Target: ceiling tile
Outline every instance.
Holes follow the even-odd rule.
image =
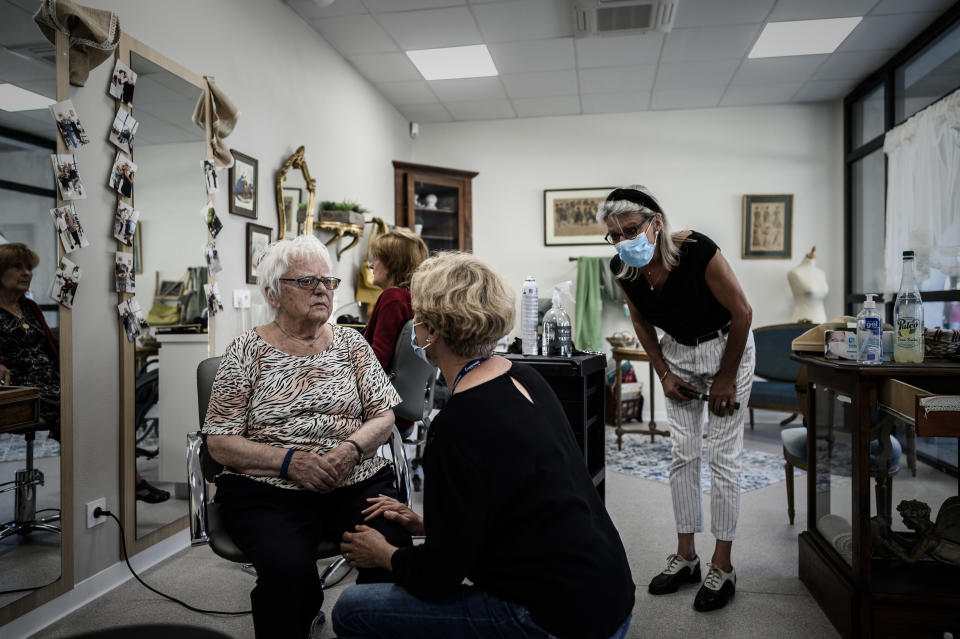
[[[799,81],[795,83],[786,83],[732,86],[726,91],[721,101],[721,106],[738,106],[762,104],[775,104],[788,103],[802,85]]]
[[[892,15],[875,16],[868,16],[862,21],[838,48],[839,51],[889,50],[893,53],[904,46],[937,18],[939,14],[930,12]]]
[[[674,28],[683,28],[709,26],[739,24],[760,23],[764,22],[776,0],[738,0],[734,2],[719,2],[715,0],[681,0],[678,5]]]
[[[402,115],[412,122],[423,123],[436,123],[449,122],[453,120],[452,116],[442,104],[436,103],[412,105],[406,105],[398,109]]]
[[[711,60],[741,58],[749,52],[760,32],[761,24],[726,26],[707,28],[675,29],[667,36],[661,60],[665,62],[677,62],[697,60]]]
[[[743,60],[731,83],[747,85],[751,84],[804,82],[814,74],[829,57],[829,55],[816,55],[794,56]]]
[[[572,35],[571,20],[567,0],[528,0],[524,2],[510,2],[474,5],[472,9],[487,43],[491,43],[568,37]]]
[[[509,98],[527,98],[569,95],[576,94],[578,90],[576,71],[572,70],[502,75],[501,79]]]
[[[456,120],[483,120],[515,118],[516,114],[508,100],[481,100],[477,101],[454,102],[446,105],[448,109]]]
[[[805,84],[798,92],[794,98],[795,101],[806,102],[836,100],[843,99],[853,88],[857,82],[846,80],[834,80],[830,81],[811,81]]]
[[[584,114],[593,113],[614,113],[644,111],[647,109],[650,98],[650,92],[632,92],[628,93],[582,95],[581,100]]]
[[[417,11],[382,13],[377,15],[377,19],[386,31],[394,38],[401,48],[405,50],[481,44],[483,40],[470,11],[465,7],[449,8]]]
[[[397,46],[387,33],[383,30],[373,17],[369,15],[351,15],[310,21],[327,41],[344,56],[353,54],[397,51]]]
[[[387,99],[389,101],[396,106],[400,106],[414,104],[423,104],[436,101],[438,100],[425,81],[416,81],[414,82],[385,82],[375,85]]]
[[[444,102],[488,100],[505,99],[506,95],[498,76],[489,78],[480,78],[445,80],[430,81],[428,84],[440,100]]]
[[[545,98],[528,98],[511,100],[518,117],[524,117],[571,115],[580,114],[580,98],[576,95]]]
[[[373,82],[385,82],[413,80],[422,80],[422,76],[406,55],[402,53],[384,53],[380,54],[366,54],[349,56],[348,60],[369,80]]]
[[[953,5],[956,0],[883,0],[870,12],[870,16],[887,14],[921,12],[932,11],[941,13],[945,11]]]
[[[658,90],[654,92],[652,100],[652,109],[660,109],[704,108],[717,106],[724,91],[724,87],[708,87],[704,88],[669,90]]]
[[[649,91],[652,87],[656,69],[656,65],[644,65],[640,66],[630,66],[583,69],[579,71],[580,90],[582,94],[599,93],[606,94],[611,93],[626,92]]]
[[[649,32],[638,35],[575,39],[578,67],[582,68],[645,64],[653,64],[658,61],[664,38],[662,33]]]
[[[717,60],[715,61],[667,63],[661,63],[655,82],[656,89],[681,89],[695,87],[724,87],[731,79],[740,64],[740,60]]]
[[[877,4],[877,0],[779,0],[769,18],[770,22],[836,18],[842,17],[865,16]]]
[[[324,18],[346,15],[365,14],[369,13],[366,7],[362,4],[360,0],[338,0],[328,7],[321,7],[316,3],[311,0],[285,0],[286,3],[296,12],[305,19],[309,21]]]
[[[516,73],[570,69],[575,68],[575,62],[573,38],[560,38],[556,39],[537,40],[492,44],[488,48],[496,67],[500,73]]]
[[[887,52],[868,51],[864,52],[836,53],[830,56],[826,62],[814,75],[815,80],[861,80],[882,66],[883,62],[890,56]]]
[[[462,6],[466,4],[465,0],[363,0],[363,4],[373,13],[393,12],[426,9],[431,9],[455,6]],[[336,0],[335,4],[340,2]]]

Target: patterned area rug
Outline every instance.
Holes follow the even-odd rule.
[[[617,450],[615,430],[611,428],[606,428],[606,468],[669,484],[669,471],[671,455],[671,443],[668,438],[658,437],[652,444],[647,436],[637,435],[626,436],[622,440],[622,450]],[[772,484],[785,481],[784,461],[783,456],[752,450],[744,450],[742,456],[741,493],[757,490]],[[709,492],[711,476],[707,463],[707,447],[705,441],[702,452],[701,477],[701,487],[703,492]],[[795,470],[795,479],[804,476],[804,471]]]
[[[23,460],[26,458],[26,443],[23,435],[5,433],[0,435],[0,462]],[[34,458],[60,456],[60,446],[58,442],[48,437],[49,431],[39,431],[34,442]]]

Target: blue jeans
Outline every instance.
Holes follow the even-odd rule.
[[[438,601],[427,601],[416,598],[405,589],[395,584],[379,583],[352,586],[342,593],[332,611],[333,630],[340,639],[394,638],[414,639],[459,638],[493,639],[553,639],[552,635],[535,624],[525,607],[497,598],[474,587],[462,586],[457,593],[446,599]],[[623,624],[610,639],[624,639],[633,615],[629,615]]]

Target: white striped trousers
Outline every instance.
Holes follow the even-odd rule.
[[[696,399],[681,403],[666,397],[666,409],[672,441],[672,457],[670,471],[670,485],[676,524],[678,533],[703,532],[703,518],[700,481],[704,415],[707,415],[708,464],[711,474],[711,531],[718,540],[734,541],[739,511],[741,462],[744,418],[747,412],[755,364],[754,339],[750,331],[736,376],[736,400],[742,406],[731,415],[718,416],[708,411],[708,403]],[[678,343],[666,333],[661,340],[661,350],[670,371],[704,394],[708,393],[721,364],[728,336],[724,335],[694,347]]]

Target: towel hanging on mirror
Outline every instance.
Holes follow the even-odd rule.
[[[212,76],[204,76],[208,90],[201,96],[196,105],[192,118],[193,122],[201,129],[205,129],[208,104],[207,94],[212,107],[211,112],[211,137],[207,155],[213,159],[217,169],[232,167],[234,162],[233,157],[228,146],[223,142],[223,138],[228,137],[235,128],[241,113],[221,89],[217,87]]]
[[[55,31],[59,31],[69,36],[69,52],[70,84],[76,86],[84,86],[91,70],[111,56],[120,40],[121,32],[118,18],[115,12],[90,8],[76,4],[70,0],[43,0],[40,7],[33,17],[43,35],[52,43],[56,43]]]

